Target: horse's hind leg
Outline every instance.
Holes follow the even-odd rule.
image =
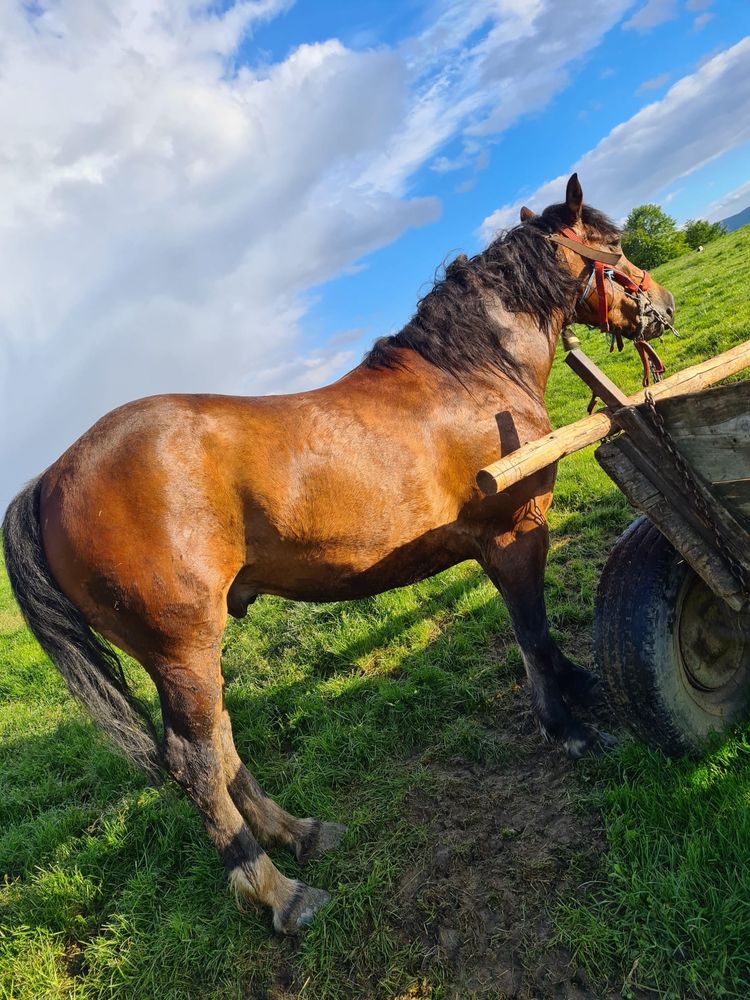
[[[159,689],[165,728],[165,761],[170,774],[183,788],[199,810],[208,833],[222,856],[231,883],[236,892],[271,908],[275,930],[292,933],[311,921],[314,914],[329,898],[327,893],[283,876],[254,838],[228,791],[224,771],[222,739],[222,682],[218,655],[187,653],[170,659],[170,665],[151,670]]]
[[[221,718],[222,747],[226,782],[231,798],[262,845],[267,846],[278,845],[286,847],[294,852],[300,862],[305,862],[338,845],[346,829],[343,825],[311,818],[299,819],[286,812],[266,794],[241,761],[234,743],[229,713],[224,708]]]

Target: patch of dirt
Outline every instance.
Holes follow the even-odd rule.
[[[435,790],[412,792],[407,818],[428,827],[430,844],[423,861],[404,875],[399,888],[406,938],[422,942],[425,972],[439,963],[446,971],[446,996],[454,1000],[474,996],[505,1000],[605,1000],[594,992],[566,949],[555,943],[551,912],[559,897],[573,897],[593,874],[604,843],[595,817],[577,811],[573,801],[574,767],[559,750],[543,743],[531,713],[526,692],[517,687],[497,709],[505,724],[502,737],[508,746],[508,757],[495,765],[458,762],[430,765]],[[603,715],[601,711],[580,713],[585,719]],[[606,719],[597,718],[597,724],[606,729]]]
[[[402,876],[398,890],[401,935],[405,944],[417,943],[423,959],[416,982],[396,1000],[428,1000],[436,994],[431,983],[437,972],[445,1000],[623,1000],[620,991],[603,993],[591,985],[568,951],[557,942],[553,914],[560,899],[581,898],[598,871],[598,860],[606,845],[596,814],[577,808],[575,766],[560,749],[543,742],[531,710],[527,690],[515,683],[498,698],[493,714],[494,734],[507,749],[497,762],[435,761],[433,757],[416,758],[415,763],[431,772],[428,788],[413,789],[407,800],[406,820],[428,829],[427,846],[422,859]],[[268,1000],[294,1000],[304,992],[293,971],[297,941],[285,939],[274,985],[263,996]],[[594,707],[575,710],[576,716],[606,731],[613,731],[613,718],[602,701]],[[649,1000],[649,995],[629,986],[628,1000]],[[381,994],[360,989],[351,996],[376,997]]]

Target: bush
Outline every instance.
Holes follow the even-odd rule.
[[[726,231],[721,223],[711,223],[703,219],[687,220],[683,230],[687,244],[692,249],[696,249],[700,246],[704,245],[724,235]]]
[[[684,232],[678,231],[675,220],[655,204],[646,204],[633,209],[627,217],[622,238],[622,246],[625,253],[636,266],[650,270],[687,252],[689,248]]]

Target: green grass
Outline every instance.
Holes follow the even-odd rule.
[[[192,808],[172,785],[153,790],[100,739],[20,621],[4,573],[0,574],[0,934],[0,997],[27,1000],[46,998],[232,998],[265,996],[272,984],[293,983],[294,996],[328,1000],[344,997],[443,996],[451,973],[437,965],[425,974],[419,948],[403,933],[396,892],[401,875],[425,850],[431,832],[406,820],[406,797],[433,782],[431,763],[456,757],[501,762],[514,751],[503,735],[503,700],[522,670],[506,611],[479,569],[467,564],[416,586],[360,602],[315,606],[262,598],[243,622],[230,624],[225,639],[225,675],[239,751],[271,794],[297,815],[317,814],[350,824],[342,849],[313,865],[305,877],[335,894],[324,914],[298,944],[270,936],[266,917],[251,909],[241,913],[228,893],[221,865]],[[608,848],[587,892],[576,903],[555,903],[560,936],[600,988],[647,989],[655,996],[746,997],[750,992],[750,747],[741,733],[702,762],[672,762],[632,742],[610,757],[579,767],[582,810],[601,810]],[[627,505],[587,450],[562,462],[552,516],[553,540],[546,592],[553,631],[579,660],[587,661],[595,585],[610,542],[632,517]],[[662,354],[671,372],[750,338],[750,229],[744,229],[660,269],[656,277],[675,293],[683,339],[666,341]],[[547,402],[557,425],[582,416],[588,392],[559,362],[551,378]],[[608,358],[601,334],[585,333],[583,346],[629,392],[639,388],[639,365],[632,349]],[[138,667],[129,670],[140,693],[153,697]],[[287,874],[298,874],[296,863],[281,854],[274,858]]]
[[[623,988],[625,997],[639,987],[661,998],[747,998],[750,994],[750,871],[746,861],[750,847],[750,749],[747,731],[737,735],[703,762],[672,761],[637,744],[628,744],[612,756],[582,768],[582,779],[594,783],[593,791],[585,795],[588,807],[602,809],[608,848],[599,877],[584,903],[564,906],[560,914],[561,937],[595,981]],[[654,276],[675,294],[681,340],[667,339],[658,347],[670,373],[750,339],[750,227],[708,245],[702,254],[693,253],[660,267]],[[603,552],[590,523],[625,526],[631,515],[622,497],[596,464],[589,449],[561,462],[552,521],[554,536],[588,537],[595,560]],[[588,393],[561,364],[556,366],[549,384],[548,403],[556,425],[577,419]],[[629,350],[606,358],[604,348],[592,349],[596,334],[585,334],[584,347],[628,393],[639,391],[640,371]],[[590,622],[591,605],[586,592],[581,602],[587,628]],[[580,560],[581,580],[591,572],[585,553]],[[558,602],[551,600],[553,619]]]
[[[596,886],[585,906],[564,906],[560,915],[562,933],[594,980],[605,981],[616,969],[623,984],[646,986],[661,998],[746,998],[750,993],[750,876],[747,871],[747,853],[750,842],[750,745],[747,731],[713,752],[702,763],[669,760],[632,742],[622,748],[613,760],[588,766],[589,776],[599,778],[588,805],[600,807],[605,818],[609,848]]]

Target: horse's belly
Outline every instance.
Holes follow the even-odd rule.
[[[419,538],[384,552],[369,552],[361,549],[344,551],[316,551],[305,545],[286,544],[270,558],[264,560],[262,552],[256,553],[252,564],[243,568],[233,586],[229,596],[243,594],[251,597],[261,593],[272,594],[295,600],[318,602],[344,600],[369,596],[425,579],[469,557],[470,553],[461,551],[451,538],[436,539],[437,532],[430,532],[428,537]]]

